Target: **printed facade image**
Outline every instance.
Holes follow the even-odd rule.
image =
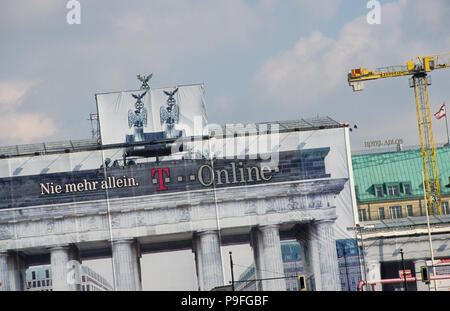
[[[134,153],[134,161],[120,161],[126,148],[101,144],[95,140],[73,141],[28,145],[21,149],[2,146],[0,164],[0,234],[1,262],[0,277],[5,281],[2,289],[17,290],[25,288],[25,270],[34,265],[50,265],[52,290],[79,290],[82,278],[78,272],[71,283],[67,281],[67,274],[73,272],[73,264],[96,258],[112,258],[113,290],[142,290],[141,256],[155,252],[188,249],[193,250],[198,290],[208,290],[225,285],[220,247],[228,245],[247,243],[252,249],[256,277],[255,288],[259,290],[294,290],[293,282],[271,278],[272,274],[284,275],[282,240],[296,240],[303,273],[306,277],[308,290],[350,290],[348,284],[342,282],[342,267],[348,270],[350,261],[342,264],[339,240],[355,241],[355,232],[347,228],[355,226],[356,204],[352,183],[347,126],[325,117],[248,125],[221,126],[210,129],[208,139],[184,141],[170,154]],[[130,130],[134,137],[146,137],[145,124],[151,125],[149,112],[153,110],[140,104],[148,93],[134,96],[135,110],[123,109],[126,120],[123,134]],[[160,108],[166,127],[173,134],[174,115]],[[165,143],[177,144],[177,138],[166,135]],[[162,92],[167,97],[172,98],[181,91],[181,86],[178,91]],[[183,106],[178,109],[172,104],[170,111],[182,114]]]

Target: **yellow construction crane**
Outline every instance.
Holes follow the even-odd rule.
[[[371,71],[361,67],[356,69],[352,69],[348,75],[348,81],[354,92],[364,90],[364,81],[385,78],[390,78],[410,75],[410,87],[414,88],[416,106],[420,138],[425,180],[426,196],[428,206],[429,214],[442,214],[440,187],[437,166],[435,148],[432,128],[430,108],[428,92],[428,87],[431,83],[427,77],[427,73],[437,69],[441,69],[450,67],[450,53],[445,53],[436,55],[417,57],[406,63],[406,65],[386,67]]]

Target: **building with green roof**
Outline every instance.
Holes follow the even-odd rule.
[[[356,195],[359,213],[359,221],[365,221],[391,219],[426,215],[422,177],[423,163],[420,149],[402,151],[366,154],[357,154],[352,156],[352,162]],[[450,146],[436,148],[436,157],[438,168],[438,174],[441,187],[442,208],[443,214],[449,214],[450,188],[445,186],[449,184],[450,172]]]
[[[438,277],[443,277],[448,274],[448,266],[442,264],[450,261],[450,250],[448,246],[450,239],[450,212],[449,208],[450,194],[450,188],[446,187],[450,182],[450,146],[436,147],[436,156],[441,194],[441,204],[443,215],[439,215],[435,210],[433,214],[426,218],[426,202],[424,195],[422,176],[423,166],[422,157],[420,149],[373,153],[353,154],[352,159],[353,172],[359,220],[362,224],[356,227],[358,235],[358,244],[361,251],[361,262],[363,266],[363,279],[368,281],[370,286],[361,281],[357,288],[369,287],[373,290],[393,291],[406,290],[405,283],[401,277],[403,271],[410,273],[412,277],[419,276],[421,267],[427,266],[432,276],[435,272]],[[439,281],[433,281],[427,285],[423,281],[407,282],[407,291],[420,291],[441,290],[450,288],[450,279],[443,279]],[[433,273],[433,264],[435,269]]]

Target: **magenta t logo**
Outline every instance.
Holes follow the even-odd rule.
[[[163,173],[164,171],[167,175],[168,178],[170,176],[169,169],[167,168],[158,168],[156,169],[152,169],[152,178],[153,178],[155,173],[159,174],[158,175],[159,184],[159,188],[155,189],[158,191],[163,190],[168,190],[168,189],[164,184],[164,177]]]

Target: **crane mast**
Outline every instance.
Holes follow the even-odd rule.
[[[410,75],[410,87],[414,88],[415,99],[423,165],[428,211],[430,215],[442,214],[441,197],[436,157],[431,118],[428,88],[431,82],[426,72],[450,67],[450,53],[446,53],[422,57],[417,57],[409,62],[405,65],[387,67],[372,71],[361,67],[357,69],[352,69],[348,75],[348,81],[354,92],[364,90],[364,81]]]
[[[429,215],[442,214],[440,187],[437,166],[436,155],[432,128],[430,106],[429,102],[428,89],[429,84],[426,73],[414,75],[410,83],[414,90],[417,114],[422,156],[424,171],[427,203],[428,209]]]

